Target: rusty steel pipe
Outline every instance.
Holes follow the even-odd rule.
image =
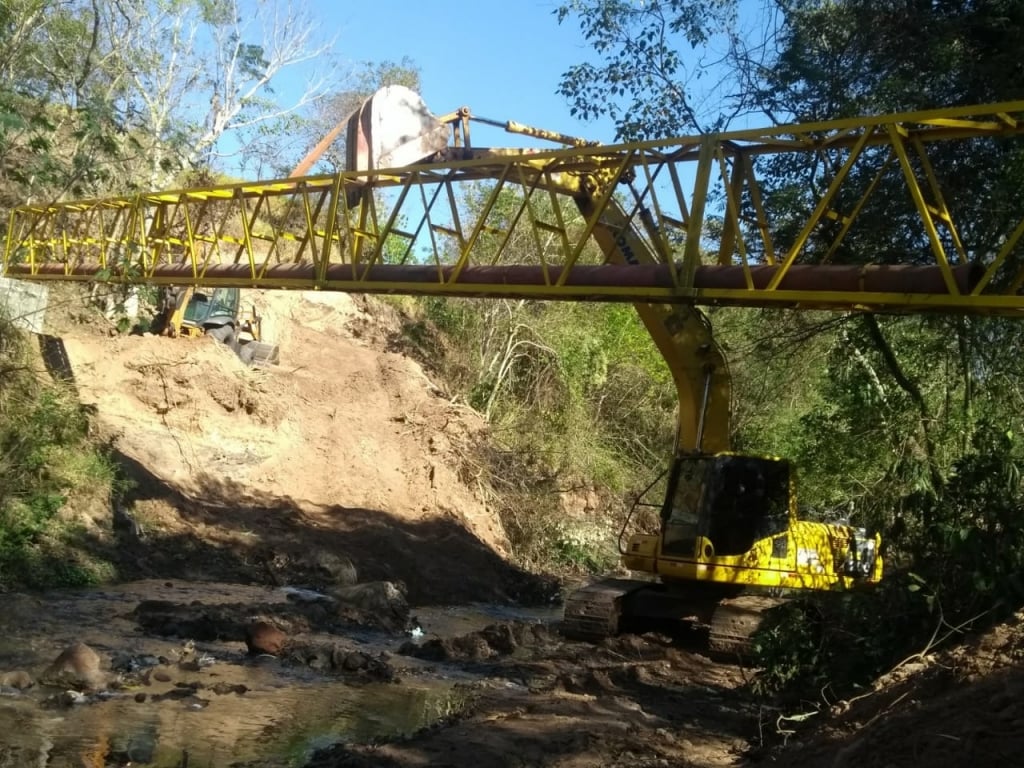
[[[423,284],[424,288],[442,284],[541,287],[556,284],[563,270],[559,267],[548,267],[546,279],[543,267],[533,265],[471,266],[463,268],[453,282],[454,266],[381,264],[368,267],[348,264],[334,264],[327,267],[325,277],[328,282],[358,283],[370,292],[383,283]],[[935,266],[901,265],[792,265],[776,288],[781,291],[858,293],[949,294],[941,269]],[[621,265],[606,264],[573,266],[563,285],[580,288],[672,288],[673,282],[669,266],[662,264]],[[311,289],[316,287],[316,266],[310,263],[270,265],[254,274],[248,264],[208,265],[199,280],[212,279],[232,281],[244,286],[286,281],[292,284],[306,281]],[[744,267],[707,265],[696,268],[693,288],[711,290],[742,290],[748,288]],[[28,264],[10,264],[6,273],[12,277],[65,277],[94,278],[100,270],[99,264],[82,264],[68,270],[61,264],[47,263],[33,272]],[[156,266],[151,278],[190,284],[194,282],[191,264],[171,265]],[[952,269],[958,292],[965,295],[976,285],[982,273],[981,267],[959,266]],[[781,267],[760,265],[749,269],[754,290],[764,291]]]

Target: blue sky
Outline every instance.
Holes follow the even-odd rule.
[[[255,0],[238,0],[246,40],[263,43],[257,4],[269,13],[262,21],[293,8],[316,25],[314,36],[307,44],[309,51],[328,43],[332,54],[325,59],[287,67],[271,81],[272,93],[262,94],[286,110],[300,101],[310,79],[331,62],[339,62],[342,73],[366,72],[366,65],[410,61],[421,73],[421,93],[429,109],[439,115],[467,105],[473,114],[500,121],[510,120],[608,144],[616,142],[613,120],[584,121],[572,117],[567,99],[556,93],[562,76],[571,67],[585,62],[604,63],[581,33],[579,17],[570,14],[560,25],[556,13],[560,0]],[[734,90],[730,70],[720,67],[727,37],[719,31],[704,50],[679,49],[683,64],[678,77],[686,80],[691,101],[703,119],[712,120],[724,106],[716,101],[724,90]],[[736,0],[737,13],[731,30],[755,45],[773,30],[774,0]],[[245,133],[226,135],[219,143],[225,170],[247,176],[264,173],[268,157],[255,153],[244,159],[236,153]],[[511,137],[498,130],[477,125],[472,134],[476,146],[551,146],[520,136]],[[296,135],[294,142],[278,139],[277,170],[300,158],[306,150],[309,137]],[[767,122],[757,117],[741,116],[732,121],[731,128],[754,127]],[[335,79],[333,90],[342,92],[356,86],[355,78]],[[206,112],[205,93],[195,107],[201,113]],[[640,6],[645,0],[627,0]]]
[[[356,61],[398,61],[407,56],[421,69],[422,95],[431,111],[441,114],[467,104],[474,114],[498,120],[513,120],[535,126],[609,142],[615,137],[610,121],[585,123],[572,117],[566,99],[555,94],[562,72],[590,55],[575,20],[569,18],[560,26],[554,14],[557,4],[554,0],[376,0],[369,2],[310,0],[310,7],[321,9],[325,24],[337,33],[337,50],[344,59]]]
[[[500,121],[509,120],[606,143],[616,143],[613,120],[584,121],[571,116],[568,100],[556,92],[563,73],[576,64],[602,61],[583,37],[577,16],[570,15],[559,25],[556,14],[560,0],[277,0],[282,8],[290,1],[317,20],[319,40],[333,40],[332,49],[343,68],[357,73],[368,64],[408,60],[421,71],[421,94],[432,113],[443,114],[465,105],[476,115]],[[739,0],[738,32],[756,38],[762,33],[770,0]],[[283,105],[295,102],[309,72],[291,68],[274,80],[274,97]],[[476,146],[536,146],[539,142],[483,126],[475,126],[472,134]],[[720,57],[713,51],[695,52],[684,49],[680,52],[692,73],[701,59],[712,61]],[[691,86],[706,89],[716,86],[715,77],[706,77]],[[721,47],[721,39],[714,39],[712,47]]]
[[[616,141],[611,119],[585,122],[572,117],[567,99],[555,93],[563,73],[573,65],[600,59],[583,37],[577,17],[571,15],[559,25],[555,12],[563,0],[314,0],[295,0],[323,21],[322,35],[335,38],[335,52],[350,65],[360,62],[400,61],[407,57],[421,70],[422,96],[433,113],[440,114],[468,105],[474,114],[498,120],[509,120],[609,143]],[[768,0],[739,0],[735,32],[750,41],[758,41],[770,26],[773,4]],[[708,51],[681,50],[685,64],[694,70],[700,60],[712,62],[720,58],[724,38],[714,37]],[[699,82],[691,82],[691,88],[712,89],[709,104],[714,110],[714,90],[718,79],[713,66]]]

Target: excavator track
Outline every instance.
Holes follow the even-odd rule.
[[[747,658],[752,654],[751,638],[759,627],[765,612],[786,601],[782,598],[751,595],[742,595],[737,597],[723,600],[716,607],[711,618],[708,643],[709,651],[717,655]]]
[[[563,635],[575,639],[590,641],[599,641],[618,634],[624,599],[628,594],[649,585],[635,580],[621,579],[606,579],[573,591],[565,599],[563,619],[561,629]]]
[[[620,633],[626,621],[672,618],[683,623],[694,623],[708,627],[707,650],[716,656],[735,659],[746,659],[752,655],[751,638],[760,625],[766,611],[785,602],[785,598],[762,595],[741,595],[727,598],[697,589],[669,592],[659,589],[652,583],[630,579],[605,579],[574,591],[566,597],[561,632],[567,637],[595,643]]]

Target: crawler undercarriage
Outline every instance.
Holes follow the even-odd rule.
[[[671,623],[696,630],[702,635],[706,631],[706,648],[712,654],[745,658],[751,652],[751,639],[766,611],[784,602],[784,598],[695,583],[679,584],[665,584],[629,579],[605,579],[572,592],[565,601],[562,631],[566,636],[594,642],[626,631]]]

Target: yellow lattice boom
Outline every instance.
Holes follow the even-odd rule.
[[[546,151],[451,148],[439,157],[407,167],[217,186],[19,207],[11,213],[3,255],[3,275],[12,278],[448,295],[906,311],[934,311],[1015,315],[1024,311],[1024,261],[1019,246],[1024,229],[1024,209],[999,212],[1006,229],[982,236],[946,204],[951,185],[986,200],[996,179],[938,177],[932,157],[935,152],[975,152],[984,143],[1017,141],[1024,130],[1024,102],[1008,103],[713,134],[610,146],[582,146]],[[872,196],[901,187],[916,214],[908,241],[917,244],[913,253],[879,255],[872,263],[854,262],[843,248],[858,232]],[[827,172],[814,192],[809,182],[798,188],[807,212],[802,221],[787,220],[785,244],[766,205],[763,175],[769,163],[811,154]],[[611,263],[591,244],[596,230],[637,232],[654,258]]]

